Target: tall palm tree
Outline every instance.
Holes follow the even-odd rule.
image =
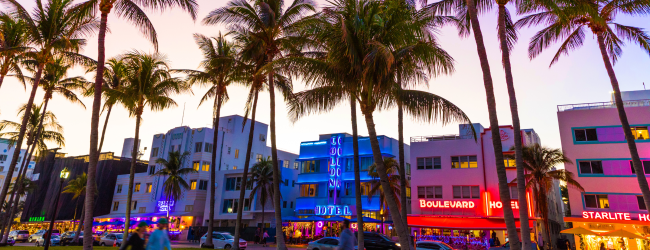
[[[30,96],[26,108],[26,114],[23,119],[16,143],[16,147],[5,182],[0,193],[0,200],[5,200],[9,184],[21,150],[26,129],[27,122],[42,75],[45,65],[53,61],[56,54],[73,61],[85,61],[85,58],[77,53],[86,42],[81,37],[91,34],[96,28],[98,24],[95,18],[78,9],[72,0],[50,0],[43,4],[41,0],[37,0],[36,6],[31,14],[19,3],[15,0],[2,0],[1,3],[8,7],[11,12],[15,12],[27,25],[28,36],[32,43],[34,50],[24,53],[25,57],[34,59],[38,62]],[[0,243],[6,243],[6,237]]]
[[[200,100],[199,106],[211,98],[214,98],[213,109],[213,126],[214,130],[213,141],[216,144],[218,140],[219,128],[219,122],[221,107],[229,98],[227,88],[236,79],[239,72],[235,71],[236,63],[235,57],[237,52],[233,43],[227,41],[221,33],[216,37],[207,37],[200,34],[194,34],[194,38],[204,57],[200,64],[204,71],[192,70],[183,70],[188,76],[188,83],[192,85],[197,84],[204,86],[209,86],[208,90]],[[208,220],[208,233],[204,247],[211,248],[214,246],[212,240],[214,214],[215,192],[214,188],[215,184],[215,175],[217,147],[213,147],[211,158],[210,181],[210,214]],[[240,195],[240,200],[243,200],[243,191]]]
[[[585,41],[585,30],[590,31],[595,36],[613,91],[616,106],[619,117],[628,146],[639,185],[647,208],[650,209],[650,190],[645,176],[632,131],[627,117],[618,82],[613,65],[622,54],[622,48],[624,44],[624,40],[639,45],[643,51],[650,54],[650,36],[641,28],[621,24],[616,22],[616,17],[622,16],[616,14],[639,15],[647,15],[650,5],[649,1],[637,0],[630,1],[610,0],[601,1],[589,0],[587,1],[571,1],[545,2],[541,7],[526,9],[530,12],[541,9],[539,13],[532,14],[521,19],[515,24],[516,28],[541,25],[546,26],[532,37],[528,47],[529,57],[533,59],[555,43],[561,41],[562,43],[551,61],[549,67],[559,60],[561,55],[566,55],[582,46]]]
[[[144,109],[148,107],[152,111],[161,111],[178,105],[171,97],[171,95],[192,92],[187,83],[179,77],[172,77],[167,58],[163,55],[158,53],[148,54],[138,51],[132,51],[123,56],[124,63],[126,64],[126,79],[127,85],[119,90],[108,90],[108,97],[121,100],[127,108],[131,117],[135,116],[136,120],[134,143],[131,156],[131,165],[129,183],[129,188],[127,194],[127,204],[131,204],[132,199],[135,169],[139,151],[140,123]],[[124,239],[128,237],[129,222],[131,209],[127,209],[125,216],[127,220],[125,223]]]
[[[285,8],[283,0],[259,0],[255,1],[239,0],[233,0],[224,7],[214,10],[202,21],[206,24],[226,24],[241,35],[246,35],[247,43],[242,43],[243,49],[241,53],[254,60],[259,69],[265,64],[270,63],[288,53],[300,50],[301,40],[304,36],[301,32],[301,23],[308,13],[315,12],[315,7],[311,0],[295,0]],[[266,72],[260,72],[256,74],[266,74],[267,87],[270,99],[270,121],[271,153],[275,179],[280,179],[277,155],[275,113],[275,88],[282,88],[276,85],[276,78],[273,70]],[[276,235],[282,235],[282,226],[279,182],[275,183],[274,204],[276,227]],[[239,240],[239,229],[241,225],[241,205],[238,210],[235,234],[235,241]],[[286,249],[283,237],[276,237],[277,247],[282,250]],[[283,90],[285,97],[292,92],[290,88]],[[248,166],[244,168],[244,186]]]
[[[377,164],[372,164],[368,170],[368,175],[373,179],[369,182],[370,186],[368,194],[368,200],[370,201],[375,195],[379,195],[379,203],[381,204],[382,220],[382,224],[387,218],[386,208],[387,206],[386,195],[384,190],[379,180],[379,175],[377,171]],[[385,157],[383,161],[388,177],[390,189],[388,192],[392,193],[395,197],[399,197],[402,189],[401,184],[401,178],[399,169],[402,165],[393,158]],[[402,208],[402,204],[407,203],[405,199],[397,199],[396,202],[400,208]],[[407,179],[406,184],[410,187]]]
[[[563,153],[561,149],[557,149],[545,147],[538,144],[524,147],[522,151],[523,166],[529,173],[525,175],[526,187],[532,189],[540,216],[544,224],[547,238],[544,242],[550,242],[551,239],[548,220],[548,212],[547,193],[553,188],[558,188],[552,184],[555,181],[565,182],[570,187],[576,188],[584,192],[584,188],[580,184],[574,177],[573,174],[565,169],[556,169],[555,166],[562,164],[573,164]],[[547,245],[552,247],[552,243]]]
[[[265,207],[268,201],[274,202],[270,198],[274,196],[273,179],[273,173],[272,162],[266,159],[262,159],[262,160],[254,164],[251,170],[251,176],[249,181],[251,182],[252,189],[249,195],[249,200],[252,207],[252,202],[256,195],[262,208],[262,215],[261,219],[262,223],[262,229],[260,233],[259,237],[262,238],[264,229],[264,223]]]
[[[190,152],[186,151],[182,153],[179,151],[170,151],[168,154],[168,160],[161,157],[156,159],[156,164],[161,164],[162,168],[153,175],[163,176],[167,178],[163,184],[163,193],[167,201],[173,201],[178,199],[181,195],[182,191],[190,188],[189,184],[185,181],[184,176],[191,173],[197,173],[198,171],[192,168],[186,168],[182,166],[186,158],[190,156]]]
[[[22,71],[19,64],[22,53],[29,49],[29,44],[27,28],[28,27],[26,23],[16,15],[12,13],[0,13],[0,35],[2,36],[0,40],[0,87],[1,87],[5,77],[11,73],[16,74],[25,87],[25,83],[22,79]]]
[[[162,11],[170,8],[179,7],[189,13],[194,21],[198,10],[198,5],[195,0],[88,0],[78,5],[81,13],[94,16],[98,9],[101,13],[99,27],[97,69],[96,68],[94,95],[91,118],[90,147],[89,152],[88,183],[89,189],[94,189],[96,181],[95,182],[96,169],[101,147],[101,145],[98,149],[99,125],[100,112],[105,64],[105,41],[108,23],[108,15],[115,7],[115,12],[119,17],[123,17],[139,29],[153,44],[155,49],[158,50],[157,34],[151,22],[143,9]],[[93,202],[94,197],[87,193],[86,202],[87,216],[88,221],[92,220]],[[91,250],[93,247],[93,240],[91,236],[84,238],[84,250]],[[92,234],[92,225],[90,224],[84,228],[84,232],[87,236]],[[7,1],[16,1],[14,0],[4,0]]]
[[[72,199],[76,199],[74,216],[72,220],[77,220],[77,208],[81,196],[85,195],[87,182],[87,173],[83,173],[75,178],[69,181],[67,185],[63,189],[62,193],[70,193],[74,195]],[[84,204],[82,204],[82,210],[81,217],[78,225],[73,239],[72,244],[79,244],[79,237],[81,230],[81,228],[84,222],[84,215],[85,211],[84,208]]]

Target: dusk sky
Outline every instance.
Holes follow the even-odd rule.
[[[519,41],[511,55],[522,128],[532,128],[538,133],[544,146],[561,147],[557,121],[557,105],[566,104],[609,101],[611,88],[595,39],[590,32],[586,32],[586,40],[583,47],[562,58],[550,69],[549,64],[558,44],[532,61],[528,57],[527,48],[530,37],[542,27],[520,30]],[[448,99],[463,109],[474,123],[480,123],[485,127],[489,127],[489,122],[481,71],[473,37],[459,38],[454,27],[444,27],[439,34],[439,42],[456,60],[456,71],[452,74],[430,79],[429,86],[418,87]],[[209,12],[226,4],[227,0],[198,0],[200,7],[198,18],[195,22],[185,13],[179,10],[163,12],[148,12],[159,36],[159,51],[167,55],[172,67],[179,69],[196,69],[202,56],[191,34],[198,33],[213,37],[227,28],[222,26],[203,26],[201,21]],[[344,132],[351,133],[349,105],[342,105],[330,113],[310,116],[293,124],[287,117],[282,99],[278,97],[276,113],[278,148],[298,154],[300,141],[318,140],[318,134]],[[153,134],[163,133],[180,125],[185,105],[183,124],[192,128],[211,127],[211,103],[197,108],[200,98],[207,89],[195,87],[193,95],[173,96],[179,106],[162,112],[144,111],[141,131],[142,146],[149,148],[143,158],[148,160]],[[84,98],[85,110],[79,105],[69,103],[60,96],[55,96],[49,106],[65,129],[66,146],[61,151],[71,156],[88,154],[92,98]],[[480,18],[490,63],[497,100],[499,125],[511,125],[507,93],[496,32],[496,8]],[[636,45],[628,44],[615,67],[621,90],[642,90],[644,81],[650,85],[650,57]],[[108,58],[132,50],[153,51],[153,47],[133,26],[111,13],[109,17],[110,34],[106,38],[106,53]],[[111,151],[120,155],[124,138],[133,137],[135,122],[122,107],[117,107],[111,115],[103,151]],[[6,79],[0,90],[0,120],[20,121],[16,114],[18,107],[27,102],[30,89],[24,90],[22,85],[12,78]],[[413,136],[458,134],[458,125],[454,124],[420,123],[405,117],[405,141]],[[229,87],[230,101],[223,106],[222,116],[238,114],[243,116],[247,90],[239,86]],[[378,134],[397,138],[397,110],[374,113]],[[261,122],[269,124],[268,92],[260,95],[257,118]],[[634,17],[619,15],[617,22],[650,29],[649,17]],[[88,44],[83,51],[85,55],[97,59],[97,36],[88,37]],[[359,134],[368,135],[365,123],[359,111]],[[303,81],[294,78],[294,90],[299,91],[306,89]],[[34,0],[18,0],[31,11],[34,5]],[[76,69],[68,73],[73,76],[83,74],[83,69]],[[43,92],[39,89],[36,99],[37,104],[41,103]],[[317,2],[321,8],[327,3],[322,0]]]

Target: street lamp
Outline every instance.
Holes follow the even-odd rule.
[[[46,234],[47,234],[46,241],[45,239],[44,246],[44,250],[48,250],[51,240],[53,227],[58,211],[58,205],[61,193],[62,187],[65,181],[69,177],[70,173],[66,166],[61,172],[60,175],[60,184],[58,189],[56,198],[53,204],[54,210],[52,214],[52,218],[50,222],[49,229]]]

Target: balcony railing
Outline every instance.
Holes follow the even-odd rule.
[[[569,104],[563,105],[557,105],[558,112],[561,112],[575,110],[584,110],[599,109],[616,108],[615,102],[597,102],[595,103]],[[635,107],[650,106],[650,102],[649,98],[644,100],[638,100],[624,101],[624,107]]]
[[[433,136],[417,136],[411,137],[411,142],[419,142],[436,141],[453,140],[468,139],[463,136],[457,135],[437,135]]]

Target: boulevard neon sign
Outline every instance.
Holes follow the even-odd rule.
[[[422,208],[474,208],[476,204],[472,201],[431,201],[421,200],[423,199],[419,200],[421,209]]]
[[[345,205],[324,205],[320,206],[315,206],[315,214],[318,215],[322,215],[326,216],[331,215],[336,215],[351,216],[352,214],[349,206]]]

